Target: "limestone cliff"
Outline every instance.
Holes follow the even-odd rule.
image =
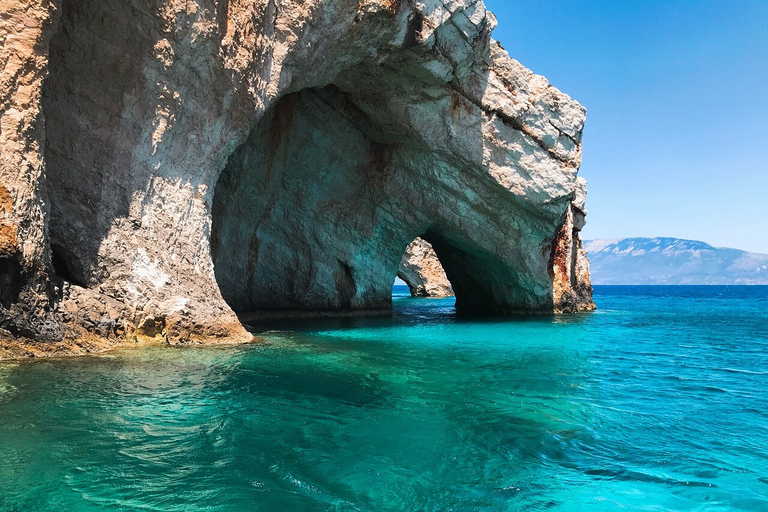
[[[417,297],[448,297],[454,295],[449,281],[436,253],[430,244],[421,238],[417,238],[407,247],[401,261],[397,276],[403,280],[408,286],[412,296]]]
[[[1,76],[0,119],[0,338],[46,342],[24,350],[91,350],[116,341],[149,338],[175,343],[250,339],[236,315],[255,311],[386,310],[391,306],[390,286],[406,246],[419,235],[433,246],[457,295],[457,308],[504,313],[570,311],[592,308],[587,269],[578,234],[583,222],[582,186],[577,179],[585,111],[581,106],[512,59],[490,35],[496,21],[479,0],[427,0],[419,3],[391,0],[0,0]],[[81,348],[57,342],[77,340]]]

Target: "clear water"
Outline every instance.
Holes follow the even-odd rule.
[[[393,319],[328,321],[274,326],[263,345],[185,349],[147,348],[121,351],[101,357],[0,364],[0,511],[51,511],[142,510],[183,511],[397,511],[768,510],[768,287],[614,287],[596,289],[599,312],[574,316],[508,320],[456,318],[450,300],[409,299],[400,289]]]

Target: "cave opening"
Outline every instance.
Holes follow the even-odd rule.
[[[217,281],[224,299],[241,318],[278,313],[390,313],[392,306],[392,282],[401,269],[404,248],[414,241],[421,234],[441,240],[440,257],[431,252],[432,275],[441,275],[441,285],[419,284],[407,275],[415,295],[453,296],[451,284],[440,262],[456,251],[454,241],[439,237],[436,222],[439,218],[425,199],[434,194],[430,183],[421,181],[418,173],[440,174],[439,161],[409,129],[379,103],[368,102],[333,85],[311,88],[284,96],[270,108],[243,144],[230,157],[215,187],[212,211],[211,252]],[[475,271],[456,266],[456,273]]]
[[[514,267],[500,266],[494,255],[475,246],[469,246],[453,240],[444,233],[436,230],[429,230],[423,236],[433,249],[443,268],[456,298],[456,311],[472,315],[507,313],[501,309],[498,300],[499,296],[518,294],[521,288],[515,283],[519,280]]]
[[[51,244],[51,256],[53,269],[57,276],[66,282],[85,288],[87,285],[77,276],[83,274],[78,265],[73,255],[67,251],[67,249],[58,244]]]
[[[297,314],[391,313],[392,306],[392,283],[402,264],[404,248],[417,238],[433,248],[431,261],[444,284],[430,291],[412,278],[404,279],[416,296],[457,295],[457,306],[468,310],[495,309],[494,299],[507,291],[493,281],[499,276],[509,283],[510,275],[498,271],[498,259],[455,228],[463,222],[460,208],[446,210],[440,201],[435,201],[436,187],[453,187],[448,193],[469,202],[460,162],[448,163],[412,131],[412,127],[387,110],[387,103],[332,85],[289,93],[270,107],[244,143],[231,154],[215,186],[212,210],[211,249],[217,283],[226,302],[242,319]]]
[[[14,257],[0,256],[0,305],[7,310],[18,301],[22,288],[23,280],[21,264],[17,255],[12,256]]]
[[[380,122],[360,108],[333,84],[322,88],[309,88],[283,97],[267,112],[245,142],[230,157],[216,184],[212,210],[211,252],[217,281],[225,301],[242,317],[254,312],[390,312],[392,278],[402,258],[402,249],[412,237],[414,219],[403,213],[405,205],[396,198],[398,166],[394,156],[404,141],[382,129]]]

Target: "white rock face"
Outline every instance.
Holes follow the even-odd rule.
[[[413,297],[448,297],[454,295],[451,285],[437,255],[431,245],[421,238],[417,238],[408,245],[401,261],[397,276],[407,284]]]
[[[582,185],[578,180],[584,108],[515,61],[489,36],[496,19],[476,0],[428,0],[414,5],[396,0],[247,0],[243,2],[147,0],[0,0],[3,65],[1,210],[3,215],[0,326],[6,338],[124,340],[150,338],[176,343],[250,339],[235,314],[257,311],[377,310],[390,308],[390,286],[406,246],[419,235],[432,244],[452,283],[459,308],[500,312],[577,310],[592,307],[588,292],[569,296],[585,276],[577,236],[583,222]],[[577,255],[569,259],[554,256],[564,251]]]

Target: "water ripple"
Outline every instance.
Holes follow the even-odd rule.
[[[102,357],[0,365],[0,511],[51,510],[276,511],[602,511],[607,510],[768,511],[768,380],[767,289],[690,289],[671,290],[597,289],[598,313],[567,318],[468,319],[455,316],[450,301],[397,299],[393,319],[338,319],[262,327],[268,343],[244,347],[169,349],[149,347]]]

